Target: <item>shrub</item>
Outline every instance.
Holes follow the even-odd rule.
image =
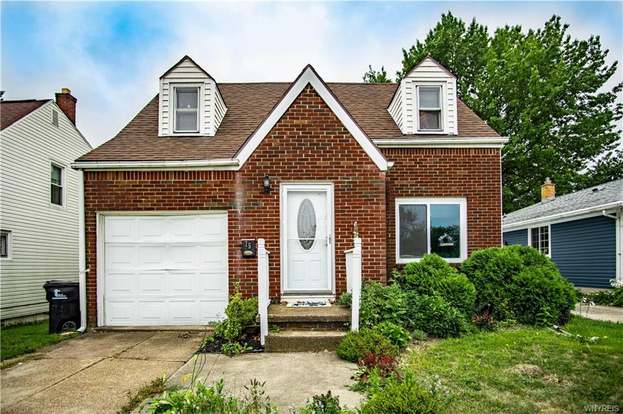
[[[467,324],[464,315],[457,309],[453,307],[440,296],[419,295],[412,292],[408,294],[409,316],[409,323],[411,328],[421,330],[433,336],[441,338],[452,336],[459,336],[467,330]]]
[[[597,305],[612,306],[623,307],[623,287],[615,287],[610,290],[599,291],[587,294],[582,294],[587,300],[592,302]]]
[[[277,413],[276,409],[270,402],[263,389],[264,384],[252,379],[250,386],[245,386],[246,395],[241,399],[228,394],[224,390],[224,381],[220,379],[210,387],[202,383],[193,384],[192,388],[170,391],[165,391],[161,397],[155,399],[151,405],[151,412],[155,414],[194,413],[245,414],[266,414]]]
[[[419,329],[414,329],[411,333],[412,338],[417,341],[425,341],[428,339],[428,335],[423,331]]]
[[[477,251],[463,263],[461,270],[469,278],[476,288],[476,310],[478,315],[486,315],[491,318],[491,322],[508,320],[514,318],[521,322],[535,324],[538,318],[542,321],[551,320],[564,321],[568,319],[568,301],[575,301],[575,295],[568,292],[569,283],[564,280],[551,260],[531,247],[521,246],[508,246],[501,248],[490,248]],[[540,276],[522,276],[522,281],[518,285],[515,279],[527,269],[534,269]],[[528,297],[534,297],[536,291],[540,293],[539,301],[531,301]],[[529,289],[528,293],[519,291],[523,288]],[[524,279],[527,278],[531,279],[531,283]],[[538,283],[545,284],[539,287]]]
[[[360,308],[360,319],[362,327],[371,327],[384,321],[388,321],[400,325],[404,322],[406,311],[406,307],[405,294],[397,284],[392,284],[384,286],[377,282],[373,282],[365,285],[362,290]]]
[[[533,266],[525,269],[514,278],[509,288],[511,308],[519,322],[534,325],[542,325],[553,323],[562,325],[570,319],[570,312],[574,307],[576,300],[576,291],[572,284],[562,277],[556,269],[548,266]]]
[[[363,328],[356,332],[349,332],[341,341],[337,348],[337,355],[343,359],[352,362],[358,362],[369,353],[374,353],[378,355],[382,355],[397,356],[399,352],[399,348],[377,330],[370,328]]]
[[[213,334],[205,338],[202,346],[203,352],[216,352],[220,351],[231,356],[248,351],[251,348],[247,342],[245,331],[256,324],[256,319],[258,306],[257,297],[252,297],[247,299],[243,299],[240,293],[236,292],[231,298],[225,310],[227,318],[215,325]]]
[[[457,269],[448,264],[443,258],[435,254],[427,254],[418,262],[414,262],[407,265],[399,272],[394,272],[394,278],[404,291],[414,292],[420,295],[438,295],[442,297],[450,304],[460,310],[468,316],[473,313],[476,293],[474,285],[469,280],[466,276],[458,272]]]
[[[361,414],[384,414],[389,413],[412,414],[431,414],[439,412],[441,404],[438,396],[434,394],[419,384],[413,374],[410,374],[401,379],[395,376],[388,379],[384,385],[381,391],[374,394],[364,403],[360,409]]]
[[[347,292],[344,292],[340,297],[337,302],[338,305],[344,306],[351,307],[352,298],[352,294]]]
[[[403,349],[407,346],[411,339],[409,332],[401,326],[391,322],[386,321],[376,325],[373,329],[379,332],[391,342],[395,345],[402,349]]]
[[[331,394],[329,390],[326,394],[314,395],[310,401],[309,399],[304,407],[296,411],[297,414],[341,414],[350,412],[340,406],[339,397]]]

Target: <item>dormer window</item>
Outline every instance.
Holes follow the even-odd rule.
[[[177,86],[179,87],[174,87],[175,92],[174,96],[175,101],[174,106],[175,110],[174,121],[174,131],[177,133],[199,133],[199,87]]]
[[[418,98],[418,131],[434,131],[438,132],[443,130],[442,121],[442,86],[417,86]]]

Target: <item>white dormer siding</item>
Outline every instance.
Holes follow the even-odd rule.
[[[456,77],[432,58],[427,57],[414,67],[408,75],[402,79],[397,91],[388,108],[390,114],[403,134],[425,134],[458,135],[456,83]],[[418,113],[419,109],[418,90],[419,86],[439,86],[441,90],[441,130],[426,130],[420,127]]]
[[[160,78],[159,107],[159,136],[214,136],[227,110],[225,104],[214,79],[189,58],[185,57]],[[198,100],[198,132],[175,132],[175,124],[174,95],[177,87],[189,88],[195,87],[199,89]]]

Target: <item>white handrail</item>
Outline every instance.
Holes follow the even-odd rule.
[[[268,307],[270,303],[269,292],[269,281],[268,277],[269,271],[269,253],[265,247],[265,240],[261,238],[257,242],[258,284],[258,312],[260,319],[260,341],[263,346],[268,332]]]
[[[353,241],[355,246],[351,249],[345,251],[346,261],[347,285],[347,289],[351,294],[351,331],[358,331],[359,327],[359,314],[361,293],[362,281],[362,243],[361,238],[355,237]]]

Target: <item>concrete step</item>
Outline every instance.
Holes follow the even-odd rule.
[[[268,317],[269,325],[273,326],[277,326],[282,330],[315,331],[324,331],[347,330],[350,323],[350,309],[342,306],[333,305],[328,307],[288,307],[284,304],[271,304],[268,310]]]
[[[346,333],[345,331],[320,331],[298,330],[287,330],[276,333],[270,332],[266,337],[265,348],[265,352],[318,352],[326,350],[330,351],[334,351]]]

